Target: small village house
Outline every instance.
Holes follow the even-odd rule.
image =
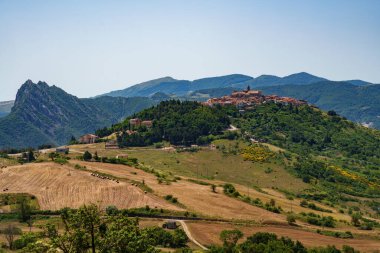
[[[168,221],[163,224],[163,228],[170,229],[177,229],[177,226],[176,221],[169,220],[171,221]]]
[[[110,140],[106,141],[105,145],[105,149],[119,149],[119,148],[118,144],[116,140]]]
[[[98,136],[91,134],[88,134],[84,135],[79,138],[79,142],[83,144],[88,144],[95,143],[99,138]]]
[[[56,153],[67,154],[69,153],[69,148],[67,147],[59,147],[57,148],[56,149]]]
[[[131,127],[138,126],[140,126],[142,121],[141,119],[137,118],[132,118],[134,119],[130,119],[129,122]]]
[[[142,121],[141,119],[137,118],[132,118],[134,119],[130,119],[129,123],[132,128],[135,127],[144,126],[148,128],[151,128],[153,124],[154,123],[150,120],[148,120]]]
[[[118,159],[128,159],[128,154],[120,154],[115,157]]]

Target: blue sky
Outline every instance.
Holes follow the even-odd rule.
[[[54,84],[79,97],[87,97],[122,88],[144,81],[164,76],[171,76],[178,79],[191,79],[235,73],[257,76],[263,74],[273,74],[281,76],[304,71],[334,80],[359,79],[380,83],[380,1],[372,0],[354,1],[350,0],[278,1],[267,0],[257,1],[222,0],[178,1],[44,1],[0,0],[0,101],[14,99],[17,89],[26,79],[41,80]]]

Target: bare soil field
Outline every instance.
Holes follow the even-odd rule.
[[[135,168],[122,165],[75,161],[88,169],[114,175],[118,177],[125,178],[142,182],[143,180],[147,185],[153,189],[155,194],[163,197],[170,194],[178,198],[179,202],[185,205],[187,210],[191,212],[196,212],[210,217],[241,220],[253,220],[263,222],[286,223],[285,217],[281,215],[247,204],[243,202],[224,195],[221,187],[217,187],[217,193],[213,193],[210,188],[210,186],[196,184],[183,179],[176,182],[172,182],[170,185],[160,184],[154,175]]]
[[[179,208],[151,194],[146,194],[140,189],[125,182],[116,183],[115,181],[105,179],[101,179],[90,175],[90,172],[77,170],[68,165],[61,165],[53,163],[36,163],[24,165],[12,166],[0,170],[0,190],[8,189],[7,193],[28,193],[37,197],[39,205],[42,210],[57,210],[66,207],[77,208],[84,204],[94,203],[103,208],[110,205],[114,205],[120,208],[127,208],[144,207],[146,206],[176,210],[180,209]]]
[[[185,221],[191,233],[195,239],[204,245],[217,244],[221,244],[219,237],[221,231],[228,229],[240,229],[244,234],[245,238],[257,232],[265,232],[274,233],[281,237],[281,236],[288,237],[294,240],[298,240],[308,247],[316,247],[321,246],[334,245],[340,249],[343,245],[349,245],[362,252],[375,252],[380,249],[380,240],[370,239],[344,239],[327,236],[295,228],[288,227],[274,226],[239,225],[224,223],[213,223],[190,221]]]
[[[176,182],[173,182],[169,185],[164,183],[160,184],[154,175],[135,168],[123,165],[90,162],[74,161],[90,170],[114,175],[118,177],[141,182],[145,182],[154,192],[158,196],[163,197],[170,194],[178,198],[179,202],[185,205],[187,210],[191,212],[195,212],[211,218],[219,218],[231,220],[239,220],[252,221],[262,224],[280,224],[287,225],[286,219],[285,215],[274,213],[258,207],[253,206],[236,199],[224,195],[222,187],[216,187],[217,193],[212,192],[210,186],[197,184],[189,181],[184,177]],[[346,214],[342,214],[331,208],[317,203],[317,205],[333,210],[333,213],[324,213],[299,206],[300,201],[298,199],[292,200],[287,199],[283,194],[271,189],[265,189],[266,193],[261,192],[251,189],[249,193],[251,198],[259,198],[265,202],[270,201],[271,197],[286,211],[292,210],[297,213],[302,212],[314,212],[325,216],[330,215],[339,220],[350,221],[350,216]],[[365,235],[377,235],[378,230],[367,231],[354,228],[345,224],[339,223],[336,228],[328,228],[332,231],[350,231],[353,233]],[[297,221],[297,224],[308,229],[315,230],[322,228],[305,222]],[[236,188],[242,193],[246,194],[247,188],[243,186],[235,184]],[[221,181],[201,180],[218,185],[225,183]]]

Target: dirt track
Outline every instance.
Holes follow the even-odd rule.
[[[217,244],[221,244],[219,237],[221,231],[228,229],[238,229],[242,231],[246,237],[258,232],[265,232],[274,233],[280,236],[289,237],[294,240],[298,240],[308,247],[316,247],[321,246],[334,245],[340,249],[343,245],[349,245],[362,252],[373,252],[380,249],[380,241],[373,239],[344,239],[321,235],[316,233],[310,232],[295,228],[288,227],[274,226],[233,225],[226,223],[211,223],[205,222],[187,221],[186,224],[195,240],[204,245]]]

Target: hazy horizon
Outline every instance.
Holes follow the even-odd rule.
[[[63,2],[37,1],[0,1],[0,101],[13,100],[19,87],[28,79],[38,82],[45,81],[50,85],[55,85],[78,97],[91,97],[114,90],[123,89],[131,85],[166,76],[189,80],[237,73],[256,77],[263,74],[283,76],[300,72],[304,72],[334,80],[360,79],[374,83],[380,83],[380,52],[378,44],[380,36],[380,1],[297,1],[191,1],[187,2],[167,1],[138,2],[102,1],[67,1]]]

